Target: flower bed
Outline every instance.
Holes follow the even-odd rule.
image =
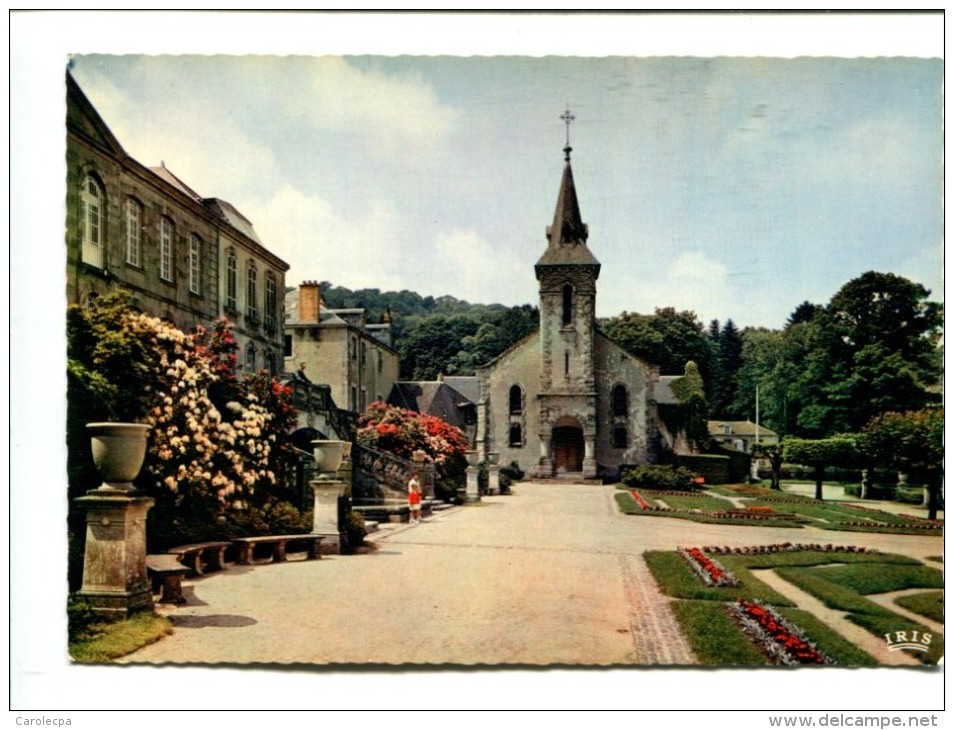
[[[735,602],[726,604],[729,613],[736,621],[743,632],[752,639],[774,664],[786,666],[817,665],[835,665],[834,660],[819,651],[800,628],[782,618],[774,608],[759,601],[748,601],[740,599]]]
[[[871,521],[841,521],[832,524],[844,527],[866,527],[884,529],[899,529],[926,530],[939,530],[943,528],[943,524],[932,524],[924,522],[908,523],[887,523]]]
[[[774,514],[775,510],[773,507],[765,505],[753,505],[751,506],[745,506],[745,511],[749,513],[753,513]]]
[[[654,509],[641,495],[638,491],[633,490],[630,493],[632,497],[636,503],[641,509],[645,510],[649,510]]]
[[[707,556],[698,548],[678,548],[678,553],[688,562],[690,566],[708,587],[734,587],[739,585],[738,579],[729,571],[716,561]]]
[[[835,553],[875,553],[879,551],[861,546],[822,544],[806,544],[785,542],[777,544],[741,547],[719,546],[706,546],[702,548],[705,552],[713,554],[736,555],[754,555],[771,554],[784,552],[813,551]]]
[[[904,514],[900,514],[897,516],[907,519],[915,520],[918,523],[927,523],[932,526],[937,527],[943,527],[944,521],[943,519],[933,519],[924,518],[913,515]]]
[[[765,513],[751,512],[747,510],[723,510],[725,511],[709,512],[710,516],[728,519],[739,519],[759,521],[774,520],[787,520],[796,521],[805,519],[792,513],[775,513],[774,511],[770,514]]]
[[[653,495],[662,497],[671,496],[678,496],[708,499],[714,498],[711,494],[698,492],[676,491],[650,490],[644,490],[645,492]]]

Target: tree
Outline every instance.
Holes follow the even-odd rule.
[[[709,337],[712,351],[711,384],[708,389],[710,396],[709,408],[713,418],[738,419],[746,412],[736,409],[739,389],[739,374],[743,364],[743,354],[744,342],[742,336],[732,320],[728,319],[720,330],[716,319],[710,324]]]
[[[702,324],[693,311],[677,312],[673,307],[656,309],[655,314],[649,315],[623,312],[620,316],[601,321],[600,326],[607,335],[630,353],[659,366],[662,374],[673,375],[683,375],[687,362],[694,361],[706,385],[708,397],[712,368],[712,348]]]
[[[752,446],[752,454],[755,458],[768,460],[771,467],[771,489],[776,490],[780,490],[781,475],[782,467],[784,460],[784,448],[782,444],[775,444],[757,443]]]
[[[857,460],[857,449],[855,439],[844,436],[825,439],[788,439],[784,444],[783,453],[785,462],[800,464],[814,468],[816,485],[815,498],[819,500],[823,499],[822,488],[825,468],[829,466],[853,466]]]
[[[928,488],[928,510],[930,519],[936,519],[943,473],[944,446],[943,441],[944,416],[942,407],[901,413],[889,412],[881,414],[872,419],[859,436],[859,451],[868,464],[911,474],[923,480]]]
[[[710,438],[708,428],[708,411],[703,380],[695,363],[690,361],[686,364],[684,376],[671,382],[671,388],[679,404],[659,404],[660,415],[667,426],[675,432],[682,432],[691,446],[698,451],[704,451],[708,447]]]

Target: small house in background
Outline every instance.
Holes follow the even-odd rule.
[[[752,446],[757,442],[763,444],[779,444],[779,435],[772,430],[762,425],[757,425],[749,421],[729,421],[709,420],[708,425],[708,432],[713,441],[721,445],[727,446],[747,454],[751,454]]]
[[[285,293],[284,350],[284,372],[293,373],[311,382],[330,385],[332,399],[339,407],[354,413],[363,412],[371,402],[385,400],[398,378],[399,356],[391,345],[390,322],[368,323],[365,309],[328,309],[322,301],[318,282],[307,281]]]

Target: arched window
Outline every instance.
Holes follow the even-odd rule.
[[[510,414],[522,414],[522,390],[519,385],[514,385],[510,387],[509,396],[509,410]]]
[[[80,193],[81,258],[83,262],[102,269],[104,262],[103,249],[103,243],[102,216],[104,197],[102,188],[97,180],[91,175],[86,175]]]
[[[563,285],[562,292],[562,326],[569,326],[572,322],[573,313],[572,312],[573,288],[571,284],[568,283]]]
[[[132,198],[127,198],[126,203],[126,262],[131,265],[137,267],[141,267],[141,238],[140,234],[142,223],[142,207],[139,202]]]
[[[514,447],[522,447],[522,429],[520,424],[511,424],[509,428],[509,446]]]
[[[171,282],[174,281],[174,259],[175,255],[174,246],[174,224],[167,218],[162,218],[160,222],[160,276],[163,280]]]
[[[229,250],[226,261],[226,299],[225,304],[226,308],[237,311],[237,260],[234,251]]]
[[[621,384],[617,384],[612,390],[611,395],[611,411],[613,416],[628,416],[628,394],[625,386]]]
[[[276,372],[276,358],[274,353],[270,349],[264,351],[264,367],[270,374],[274,375]]]

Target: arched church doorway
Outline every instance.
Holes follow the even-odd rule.
[[[576,472],[581,472],[583,468],[584,448],[584,440],[582,428],[576,418],[564,417],[557,422],[552,430],[552,448],[555,468],[557,473]]]

